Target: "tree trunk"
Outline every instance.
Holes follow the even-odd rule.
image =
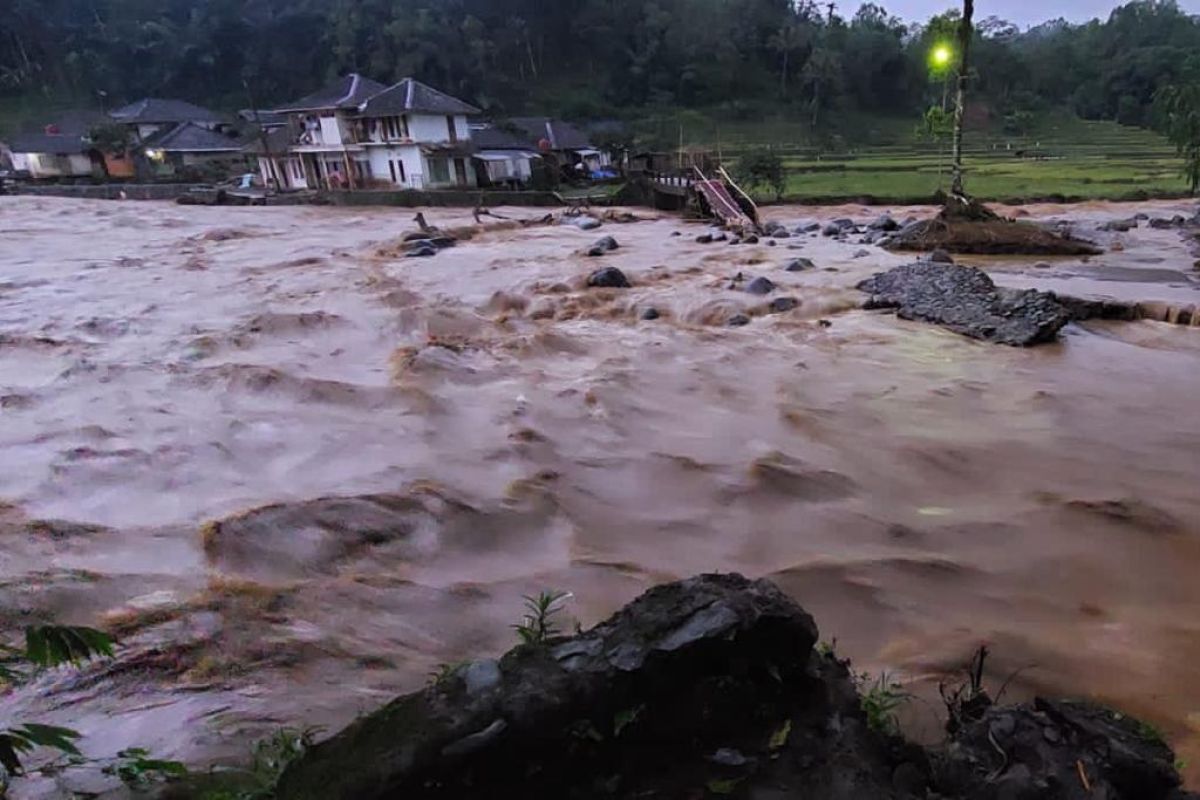
[[[787,90],[787,83],[789,63],[789,51],[785,47],[783,55],[783,62],[781,76],[781,95],[786,98]]]
[[[974,0],[964,0],[964,8],[959,33],[959,46],[961,55],[957,81],[957,91],[954,123],[953,146],[953,176],[951,194],[961,198],[965,198],[963,179],[962,152],[963,129],[965,114],[966,91],[969,69],[969,50],[972,37],[972,23],[974,8]]]

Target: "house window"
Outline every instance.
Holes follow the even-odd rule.
[[[409,137],[406,117],[399,116],[395,117],[388,117],[383,120],[386,140],[405,139]]]
[[[429,167],[431,184],[446,184],[450,183],[450,174],[449,159],[430,159],[428,163]]]
[[[395,164],[396,163],[390,160],[388,161],[391,178],[393,184],[397,183],[397,174]]]
[[[292,176],[294,180],[302,180],[304,176],[303,177],[301,166],[299,159],[293,159],[289,161]]]
[[[401,183],[407,183],[407,179],[405,173],[404,163],[401,159],[397,159],[395,163],[396,163],[398,170]]]
[[[455,119],[453,115],[448,115],[446,118],[448,128],[449,140],[452,144],[458,141]]]

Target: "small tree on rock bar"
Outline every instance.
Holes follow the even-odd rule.
[[[965,115],[965,103],[967,84],[969,73],[969,53],[973,30],[972,24],[974,9],[974,0],[964,0],[962,17],[959,28],[959,63],[957,79],[956,102],[954,113],[953,152],[953,174],[951,192],[953,198],[966,204],[967,200],[964,187],[962,156],[963,130]]]
[[[964,185],[963,152],[963,139],[966,105],[966,96],[970,67],[970,46],[973,35],[974,0],[964,0],[958,35],[959,58],[954,116],[952,154],[952,179],[951,190],[942,212],[942,218],[981,221],[999,220],[998,216],[968,195]]]
[[[1200,81],[1188,84],[1167,86],[1158,91],[1155,98],[1156,111],[1163,131],[1176,147],[1178,155],[1184,160],[1184,174],[1188,181],[1192,195],[1196,195],[1200,187]]]

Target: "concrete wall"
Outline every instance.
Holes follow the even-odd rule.
[[[14,153],[14,159],[22,155],[27,155],[27,169],[32,178],[79,177],[91,176],[93,171],[91,159],[87,154],[58,155],[42,153],[20,154]]]
[[[188,193],[193,188],[193,184],[109,184],[87,185],[41,185],[20,184],[10,187],[15,194],[53,196],[86,199],[120,199],[122,192],[129,200],[173,200]]]
[[[391,169],[388,162],[399,162],[403,164],[404,179],[401,179],[400,170],[396,169],[396,185],[406,188],[419,186],[423,176],[423,167],[419,148],[414,145],[393,145],[367,147],[373,178],[378,181],[391,181]]]
[[[321,199],[331,204],[344,206],[457,207],[473,208],[480,203],[492,207],[504,206],[555,207],[564,205],[562,198],[553,192],[496,191],[486,190],[465,191],[422,191],[410,190],[406,191],[367,191],[322,193]]]
[[[411,138],[416,142],[437,143],[446,142],[450,140],[448,123],[445,116],[417,114],[409,116],[409,129]],[[458,141],[470,141],[470,132],[466,116],[455,116],[455,129]]]

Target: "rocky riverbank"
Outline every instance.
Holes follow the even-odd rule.
[[[390,798],[646,798],[738,797],[817,800],[890,798],[1179,800],[1198,796],[1181,792],[1172,752],[1148,727],[1111,710],[1082,703],[1041,700],[1005,708],[994,706],[976,684],[955,700],[956,731],[940,746],[923,749],[896,736],[889,709],[898,696],[886,682],[858,678],[820,639],[813,618],[772,584],[732,575],[707,575],[654,588],[590,631],[526,643],[496,660],[480,660],[447,669],[424,690],[398,699],[309,751],[284,774],[278,793],[283,800],[386,800]]]

